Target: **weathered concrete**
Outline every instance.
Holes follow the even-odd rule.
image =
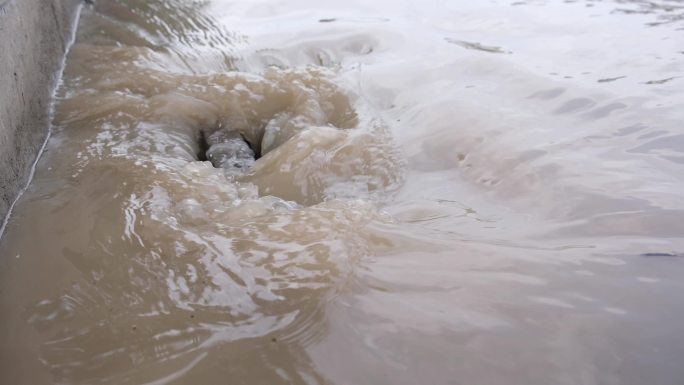
[[[34,161],[48,132],[50,113],[50,100],[57,82],[64,55],[72,35],[79,4],[79,0],[0,0],[0,224],[5,217],[12,203],[26,183]]]

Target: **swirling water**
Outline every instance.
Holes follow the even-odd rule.
[[[681,384],[684,377],[684,282],[684,5],[679,1],[400,1],[156,0],[100,0],[85,6],[56,99],[52,134],[32,182],[15,209],[0,243],[0,383],[12,384],[556,384]],[[215,168],[205,148],[223,136],[246,141],[256,158],[238,167]]]

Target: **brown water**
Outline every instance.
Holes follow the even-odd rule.
[[[102,0],[85,7],[57,96],[52,134],[29,188],[15,208],[0,243],[0,383],[5,384],[569,384],[683,384],[684,378],[684,3],[678,1],[399,1],[260,0],[168,1]],[[243,138],[260,158],[248,169],[214,168],[204,152],[218,134]]]

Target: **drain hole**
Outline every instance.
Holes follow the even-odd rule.
[[[199,147],[197,156],[197,160],[202,161],[206,161],[208,160],[206,154],[206,153],[209,148],[208,142],[207,141],[205,132],[202,130],[199,135],[199,144],[198,142]]]
[[[198,160],[203,161],[210,161],[214,167],[239,171],[244,171],[250,168],[254,163],[257,158],[251,144],[246,140],[242,134],[236,131],[219,130],[207,135],[205,131],[200,131]]]

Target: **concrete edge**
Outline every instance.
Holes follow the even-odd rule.
[[[38,162],[50,137],[55,94],[61,82],[68,51],[73,43],[82,6],[82,0],[51,0],[23,1],[7,0],[0,3],[0,50],[3,54],[0,58],[0,165],[0,216],[3,220],[0,229],[0,239],[8,224],[14,207],[31,182]]]

